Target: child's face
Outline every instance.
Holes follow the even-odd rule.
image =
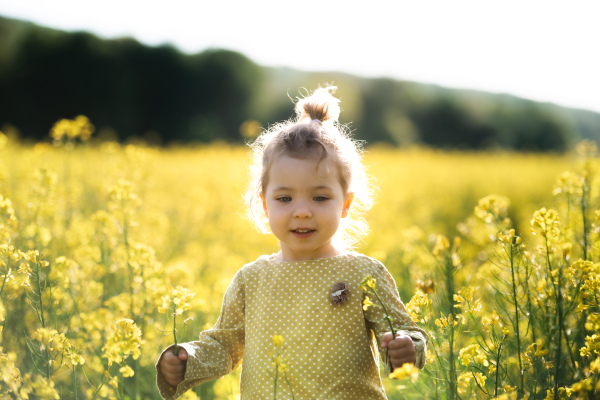
[[[331,257],[339,254],[332,243],[332,239],[338,228],[341,219],[347,216],[352,199],[352,194],[343,191],[335,164],[329,160],[299,159],[283,155],[275,159],[270,168],[267,186],[265,192],[261,194],[263,205],[271,230],[280,241],[281,251],[280,257],[284,261],[292,261]]]

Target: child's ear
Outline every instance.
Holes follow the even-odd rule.
[[[344,202],[342,213],[342,218],[344,218],[348,216],[350,207],[354,197],[354,193],[350,192],[349,191]]]
[[[261,199],[263,207],[264,212],[266,217],[268,218],[268,214],[267,210],[266,201],[262,191],[258,193]]]

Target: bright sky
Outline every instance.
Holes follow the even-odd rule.
[[[184,52],[195,53],[210,47],[239,51],[261,65],[286,66],[306,70],[338,70],[364,76],[383,76],[453,87],[514,94],[521,97],[600,112],[600,57],[598,51],[600,36],[600,3],[595,0],[544,1],[534,0],[417,0],[373,0],[369,1],[337,0],[245,0],[233,1],[181,0],[159,1],[145,0],[1,0],[0,15],[27,20],[46,26],[70,31],[85,30],[106,38],[131,36],[148,45],[172,44]]]

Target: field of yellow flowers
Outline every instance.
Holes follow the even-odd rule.
[[[246,148],[219,144],[195,147],[158,149],[138,144],[87,141],[93,129],[85,117],[61,121],[51,130],[54,143],[22,144],[0,133],[0,398],[15,399],[157,399],[154,364],[161,350],[175,340],[188,342],[216,321],[223,293],[237,269],[261,255],[278,251],[275,238],[258,233],[244,216],[243,195],[250,156]],[[414,319],[430,333],[428,365],[418,374],[408,366],[383,379],[390,399],[465,399],[470,398],[589,399],[600,398],[600,225],[598,167],[595,144],[583,142],[572,155],[444,152],[424,149],[369,148],[364,160],[380,192],[368,219],[372,231],[358,250],[383,261],[395,278],[401,295]],[[215,382],[207,382],[185,396],[189,399],[238,399],[238,372]]]

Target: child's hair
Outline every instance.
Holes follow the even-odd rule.
[[[332,95],[336,87],[328,86],[315,90],[309,97],[299,98],[295,106],[296,118],[273,125],[266,130],[250,145],[253,151],[253,160],[250,172],[251,176],[250,184],[246,193],[246,200],[249,218],[254,222],[259,231],[266,233],[270,231],[259,194],[265,191],[269,178],[269,168],[277,157],[283,155],[303,159],[316,158],[319,162],[331,157],[337,166],[343,193],[353,192],[354,197],[348,216],[343,219],[333,241],[339,249],[346,250],[353,248],[368,231],[368,226],[362,215],[372,207],[373,187],[361,161],[362,148],[361,143],[350,138],[347,127],[339,124],[338,120],[340,112],[339,100]]]

